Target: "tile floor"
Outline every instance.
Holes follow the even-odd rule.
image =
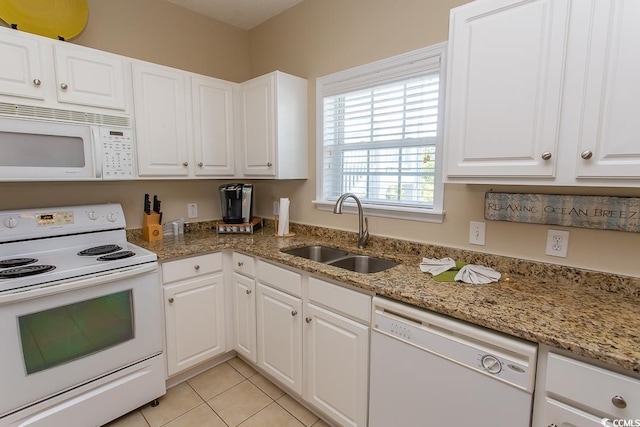
[[[236,427],[328,427],[328,425],[289,396],[243,361],[236,357],[168,390],[166,395],[160,398],[160,405],[155,408],[147,405],[130,413],[104,426],[113,427]]]

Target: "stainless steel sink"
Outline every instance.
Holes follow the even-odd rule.
[[[383,259],[362,255],[350,255],[330,262],[327,264],[348,270],[361,273],[374,273],[386,270],[397,265],[395,262]]]
[[[353,254],[343,250],[319,245],[311,245],[307,246],[282,250],[282,252],[292,255],[323,263],[340,268],[361,273],[374,273],[386,270],[397,265],[395,262],[365,255]]]
[[[282,250],[285,253],[319,262],[324,263],[346,256],[350,253],[339,249],[317,245],[313,245],[311,246],[306,246],[292,249]]]

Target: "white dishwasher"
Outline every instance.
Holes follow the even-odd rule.
[[[497,427],[530,427],[531,419],[537,345],[427,311],[422,310],[375,296],[370,368],[370,406],[369,427],[428,427],[451,426]]]

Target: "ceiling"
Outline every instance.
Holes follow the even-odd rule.
[[[166,0],[172,3],[237,27],[248,30],[277,15],[302,1],[303,0]]]

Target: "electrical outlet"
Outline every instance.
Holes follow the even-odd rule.
[[[485,245],[485,236],[486,226],[485,222],[481,222],[471,221],[470,223],[469,238],[469,243],[476,245]]]
[[[279,215],[279,201],[273,201],[273,213],[274,217]]]
[[[546,254],[551,256],[567,258],[567,254],[569,239],[569,232],[567,231],[549,229],[548,232],[546,247]]]
[[[188,214],[188,218],[197,218],[198,216],[198,208],[197,203],[191,203],[187,205]]]

